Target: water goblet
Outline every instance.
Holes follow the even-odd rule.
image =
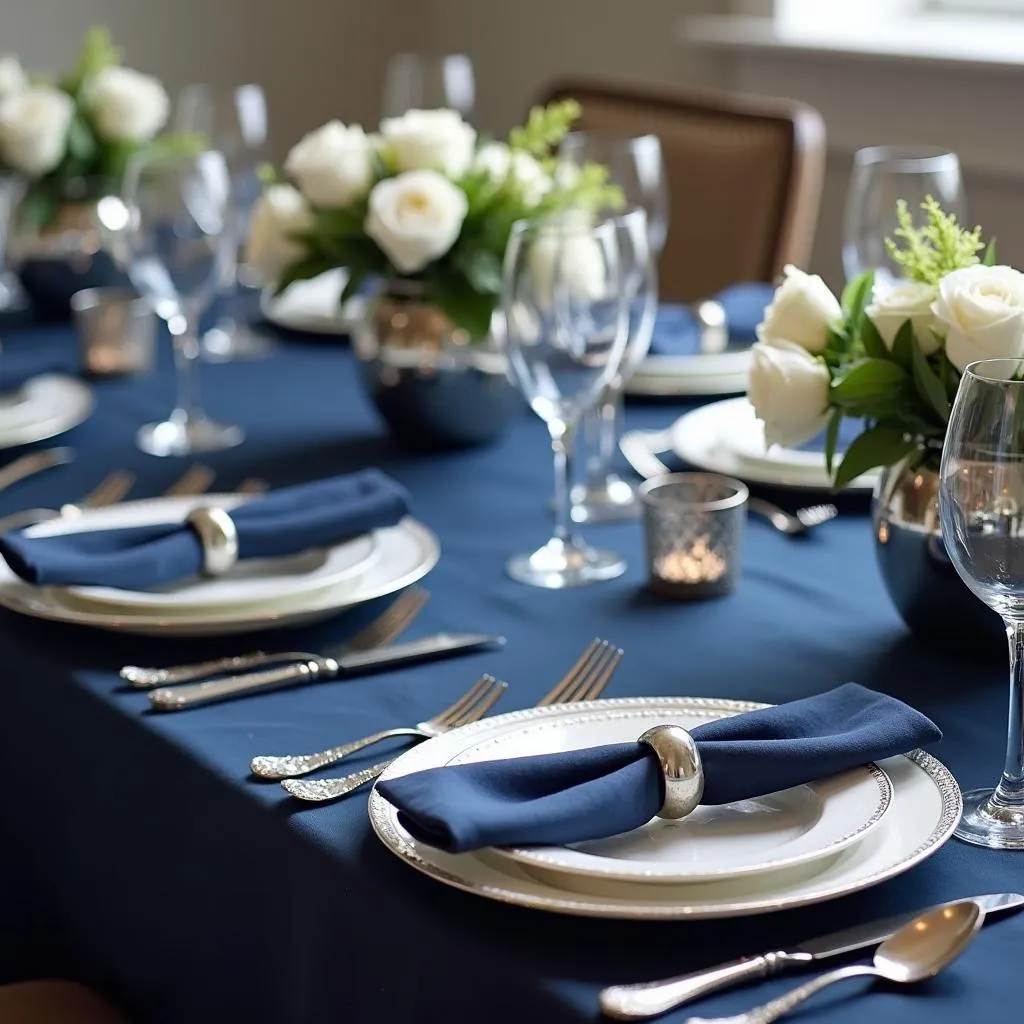
[[[200,409],[195,365],[199,357],[198,322],[236,258],[236,239],[229,167],[222,153],[210,150],[188,155],[139,154],[130,161],[125,175],[123,196],[126,221],[118,246],[136,290],[151,301],[158,316],[166,322],[173,341],[178,387],[177,404],[167,420],[142,427],[136,439],[141,450],[160,457],[221,450],[238,444],[244,438],[240,427],[213,422]]]
[[[590,548],[579,535],[570,515],[571,456],[575,431],[583,415],[592,408],[619,369],[627,340],[627,300],[619,254],[619,231],[610,220],[592,224],[577,217],[518,222],[514,227],[505,254],[502,297],[506,342],[512,374],[533,409],[547,425],[555,460],[555,529],[550,541],[531,554],[514,556],[507,564],[508,574],[520,582],[551,589],[582,585],[619,576],[625,569],[625,562],[617,553]]]
[[[972,844],[1004,849],[1024,849],[1024,359],[993,359],[972,363],[963,373],[951,415],[941,459],[939,498],[942,537],[953,565],[973,594],[1003,617],[1009,642],[1010,690],[1008,737],[1002,776],[996,788],[964,792],[964,812],[954,835]]]
[[[392,56],[387,63],[382,100],[382,117],[400,116],[410,109],[452,108],[468,120],[472,116],[475,100],[475,82],[472,62],[466,54],[433,55],[412,53],[403,53]]]

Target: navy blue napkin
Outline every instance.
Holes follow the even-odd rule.
[[[97,585],[136,590],[149,589],[199,574],[204,556],[197,534],[185,523],[177,523],[68,534],[56,537],[28,539],[21,531],[0,535],[0,553],[18,577],[39,585]],[[277,490],[247,502],[230,512],[238,534],[240,560],[283,556],[333,544],[351,536],[397,523],[407,513],[408,495],[402,486],[376,469]]]
[[[755,329],[762,320],[767,305],[772,301],[774,290],[770,284],[757,282],[733,284],[712,297],[721,304],[726,315],[730,345],[747,346],[755,341]],[[691,307],[678,304],[662,304],[659,308],[653,331],[650,352],[657,355],[690,355],[700,353],[701,327]]]
[[[647,745],[633,742],[559,753],[431,769],[378,784],[380,793],[399,809],[401,822],[415,838],[450,852],[464,852],[490,846],[558,845],[611,836],[640,827],[656,815],[663,803],[663,785],[656,757]],[[942,733],[928,718],[896,699],[849,683],[820,695],[708,723],[690,731],[701,754],[705,778],[704,805],[726,804],[782,790],[937,741]]]
[[[40,344],[35,344],[36,338],[23,338],[16,343],[0,342],[0,393],[16,391],[32,378],[45,374],[55,373],[75,375],[81,371],[81,365],[77,345],[54,344],[48,339],[39,338]]]

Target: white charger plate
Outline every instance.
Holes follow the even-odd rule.
[[[94,399],[89,387],[77,378],[56,374],[45,374],[28,381],[4,406],[0,406],[0,449],[14,447],[42,441],[66,432],[88,418],[94,408]]]
[[[197,578],[178,582],[156,591],[134,591],[111,587],[79,586],[52,589],[60,591],[63,599],[88,610],[115,610],[124,614],[191,613],[263,604],[305,595],[355,580],[379,555],[376,534],[365,534],[326,549],[315,549],[282,558],[240,561],[229,573],[217,578]],[[195,507],[212,505],[231,510],[249,499],[240,496],[215,494],[177,498],[161,498],[122,503],[114,506],[84,510],[72,519],[55,519],[26,529],[26,537],[51,537],[93,530],[124,529],[137,526],[181,522]]]
[[[670,427],[673,450],[678,457],[699,468],[735,477],[745,481],[788,488],[820,490],[831,489],[831,480],[826,470],[824,454],[784,449],[780,452],[759,454],[758,445],[763,449],[763,428],[747,398],[737,398],[707,405],[682,416]],[[871,491],[877,482],[880,471],[873,470],[858,477],[847,486],[848,490]]]
[[[80,607],[59,588],[36,588],[17,578],[7,566],[0,562],[0,606],[31,617],[125,633],[156,636],[194,636],[227,635],[308,624],[326,619],[348,608],[400,591],[424,577],[436,564],[441,552],[438,539],[427,527],[408,516],[397,525],[376,532],[379,555],[353,586],[348,583],[274,601],[218,610],[207,609],[175,613],[132,613]]]
[[[340,295],[348,279],[347,270],[339,268],[311,279],[295,282],[277,297],[270,291],[262,292],[260,303],[261,314],[269,322],[289,330],[328,335],[350,335],[360,321],[366,302],[361,296],[352,297],[343,307],[339,305]]]
[[[779,911],[837,898],[877,885],[906,871],[933,855],[951,836],[963,808],[959,788],[950,772],[930,754],[917,751],[879,762],[892,784],[892,810],[881,825],[856,844],[809,870],[807,864],[761,875],[682,885],[652,885],[612,881],[602,882],[589,892],[567,886],[492,851],[455,855],[447,854],[414,839],[400,824],[397,811],[374,788],[367,808],[373,830],[386,847],[408,865],[439,882],[491,900],[570,915],[641,920],[724,918]],[[685,697],[677,698],[631,698],[530,709],[497,716],[456,730],[411,749],[394,761],[381,778],[393,778],[446,761],[477,742],[527,724],[564,716],[597,717],[624,710],[642,713],[640,719],[667,721],[699,711],[732,714],[767,706],[750,702]]]
[[[881,824],[891,804],[892,787],[885,773],[874,764],[759,798],[715,807],[703,806],[684,819],[672,822],[657,818],[628,833],[569,846],[497,849],[493,852],[560,879],[567,875],[593,879],[657,883],[686,883],[745,876],[793,867],[829,857],[856,843]],[[633,741],[650,726],[663,723],[661,709],[649,713],[627,709],[599,716],[561,716],[489,737],[467,748],[446,763],[459,764],[565,751]],[[689,730],[721,716],[720,710],[696,708],[684,715],[673,714],[671,722]]]

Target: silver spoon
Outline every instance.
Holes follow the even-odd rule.
[[[710,1019],[690,1017],[685,1024],[770,1024],[824,988],[836,982],[856,977],[871,976],[902,984],[915,983],[934,976],[951,963],[970,944],[983,923],[985,914],[980,905],[971,899],[933,910],[914,919],[894,934],[875,951],[873,965],[855,964],[825,974],[770,1002],[737,1016]]]
[[[838,508],[833,504],[821,504],[799,508],[792,514],[765,500],[757,497],[749,497],[748,502],[749,510],[765,517],[780,532],[793,536],[803,535],[838,516]]]

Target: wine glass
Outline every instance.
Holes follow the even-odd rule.
[[[1024,359],[994,359],[973,363],[964,370],[950,419],[941,459],[939,501],[942,536],[953,566],[973,593],[1003,618],[1009,640],[1010,678],[1010,706],[1008,736],[1003,774],[996,788],[964,792],[964,812],[955,834],[969,843],[1004,849],[1024,849],[1024,604]]]
[[[886,253],[885,239],[895,238],[897,201],[904,199],[915,218],[925,197],[931,196],[962,223],[966,215],[960,165],[957,155],[941,148],[922,146],[878,146],[859,150],[854,157],[854,165],[847,196],[844,223],[843,266],[847,281],[872,268],[879,279],[892,281],[901,276],[901,271]]]
[[[466,121],[471,119],[475,102],[475,81],[472,61],[465,54],[435,55],[405,53],[392,56],[387,64],[382,100],[382,117],[399,116],[411,109],[426,109],[449,108],[456,110]]]
[[[625,569],[625,561],[613,552],[590,549],[578,535],[570,515],[571,456],[575,431],[584,413],[592,408],[619,368],[627,341],[627,301],[619,254],[619,231],[610,220],[595,224],[576,217],[517,222],[512,231],[504,260],[502,296],[506,341],[512,374],[531,406],[548,427],[555,459],[555,528],[552,538],[535,553],[513,557],[507,564],[508,575],[522,583],[555,589],[618,577]]]
[[[237,250],[243,252],[252,210],[261,193],[260,168],[269,159],[268,126],[266,100],[262,87],[253,84],[224,88],[203,84],[185,86],[177,99],[176,130],[201,136],[207,145],[223,154],[231,175]],[[258,358],[270,354],[273,348],[268,338],[256,334],[244,325],[239,300],[239,265],[237,259],[228,267],[220,288],[222,316],[201,338],[201,355],[212,361],[223,361],[235,358]]]
[[[27,299],[18,279],[7,267],[7,246],[16,210],[27,188],[24,179],[10,174],[0,174],[0,311],[12,311],[27,307]]]
[[[576,164],[598,162],[609,168],[609,182],[621,188],[628,208],[643,211],[646,221],[646,257],[633,245],[622,252],[627,288],[634,289],[630,344],[620,370],[584,424],[586,480],[573,488],[573,518],[580,522],[606,522],[639,516],[639,507],[633,487],[612,470],[623,419],[623,389],[647,354],[657,311],[657,261],[667,238],[669,198],[660,141],[656,136],[626,137],[581,131],[570,133],[560,146],[560,157]]]
[[[173,339],[178,385],[178,401],[167,421],[142,427],[136,440],[140,449],[153,455],[166,456],[216,451],[239,444],[243,438],[242,428],[214,423],[200,410],[195,365],[199,356],[198,323],[236,259],[237,237],[233,222],[235,211],[231,195],[231,175],[223,154],[210,150],[188,155],[139,154],[130,160],[125,176],[123,197],[127,222],[119,242],[132,283],[141,294],[151,300],[158,315],[166,322]]]

